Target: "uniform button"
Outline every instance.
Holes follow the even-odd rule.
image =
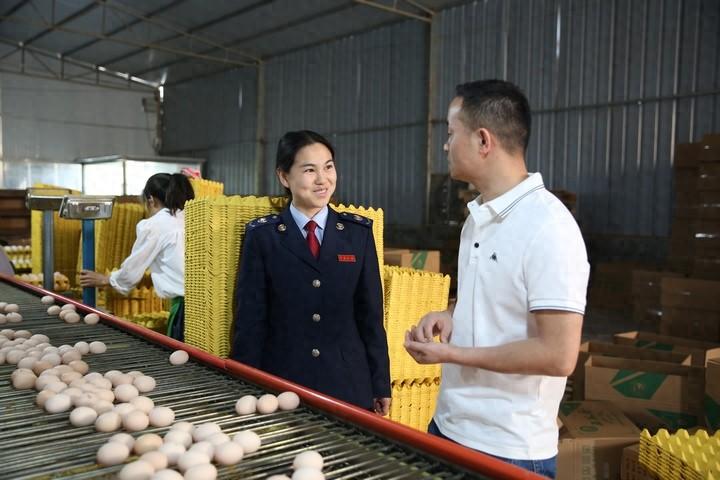
[[[322,285],[321,284],[320,280],[316,279],[312,281],[312,283],[313,287],[318,288]]]
[[[479,243],[477,241],[475,244],[474,242],[474,247],[477,248],[479,247]]]
[[[319,322],[321,319],[321,315],[316,313],[312,315],[312,320],[315,322]]]
[[[313,357],[319,357],[320,353],[318,349],[312,349],[311,353]]]

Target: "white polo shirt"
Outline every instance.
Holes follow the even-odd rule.
[[[540,173],[534,173],[514,188],[492,201],[482,204],[479,198],[467,204],[470,212],[462,230],[458,262],[458,299],[453,316],[453,330],[450,343],[464,347],[496,346],[537,336],[537,327],[532,311],[546,309],[584,313],[589,269],[584,242],[576,222],[565,206],[545,188]],[[443,364],[441,386],[434,419],[442,434],[465,446],[501,457],[526,460],[547,459],[557,454],[558,431],[556,421],[560,401],[564,391],[566,378],[537,375],[506,374],[452,364]]]

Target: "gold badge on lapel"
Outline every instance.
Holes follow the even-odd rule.
[[[286,231],[287,226],[286,228],[285,224],[281,224],[283,223],[279,224],[277,228],[279,232],[283,232]]]
[[[337,223],[336,224],[336,229],[341,231],[345,229],[344,224],[343,224],[339,222]]]

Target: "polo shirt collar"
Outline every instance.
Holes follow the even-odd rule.
[[[536,191],[544,189],[544,184],[540,173],[531,173],[525,180],[508,191],[491,201],[484,203],[480,203],[483,196],[479,196],[474,200],[468,204],[469,211],[473,216],[476,222],[480,222],[480,210],[486,208],[495,216],[504,219],[522,199]]]

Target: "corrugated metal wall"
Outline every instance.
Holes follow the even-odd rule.
[[[384,208],[387,223],[422,224],[424,212],[426,157],[427,85],[427,27],[419,22],[403,22],[398,24],[272,59],[266,66],[265,78],[266,102],[266,186],[272,193],[281,193],[281,188],[275,177],[274,160],[277,141],[287,130],[310,129],[327,135],[336,148],[337,168],[340,177],[336,195],[340,201]]]
[[[153,155],[152,143],[155,127],[155,115],[143,112],[142,98],[153,93],[112,90],[90,85],[81,85],[3,73],[0,76],[0,111],[2,134],[2,163],[1,182],[3,188],[25,188],[35,182],[59,183],[74,188],[81,188],[81,170],[79,165],[59,165],[58,162],[70,162],[79,157],[119,154]]]
[[[703,134],[720,131],[720,4],[715,0],[484,0],[442,11],[434,28],[440,42],[436,61],[437,102],[433,102],[433,169],[437,172],[448,171],[441,145],[447,134],[442,120],[456,83],[485,78],[505,78],[519,85],[527,93],[535,113],[533,131],[527,161],[530,170],[543,172],[547,186],[579,193],[579,222],[587,233],[667,236],[671,214],[673,153],[675,144],[699,140]]]
[[[242,69],[223,73],[170,87],[167,93],[164,108],[164,154],[186,155],[207,158],[206,177],[224,182],[226,194],[257,194],[257,167],[255,142],[257,106],[257,72],[253,69]]]

